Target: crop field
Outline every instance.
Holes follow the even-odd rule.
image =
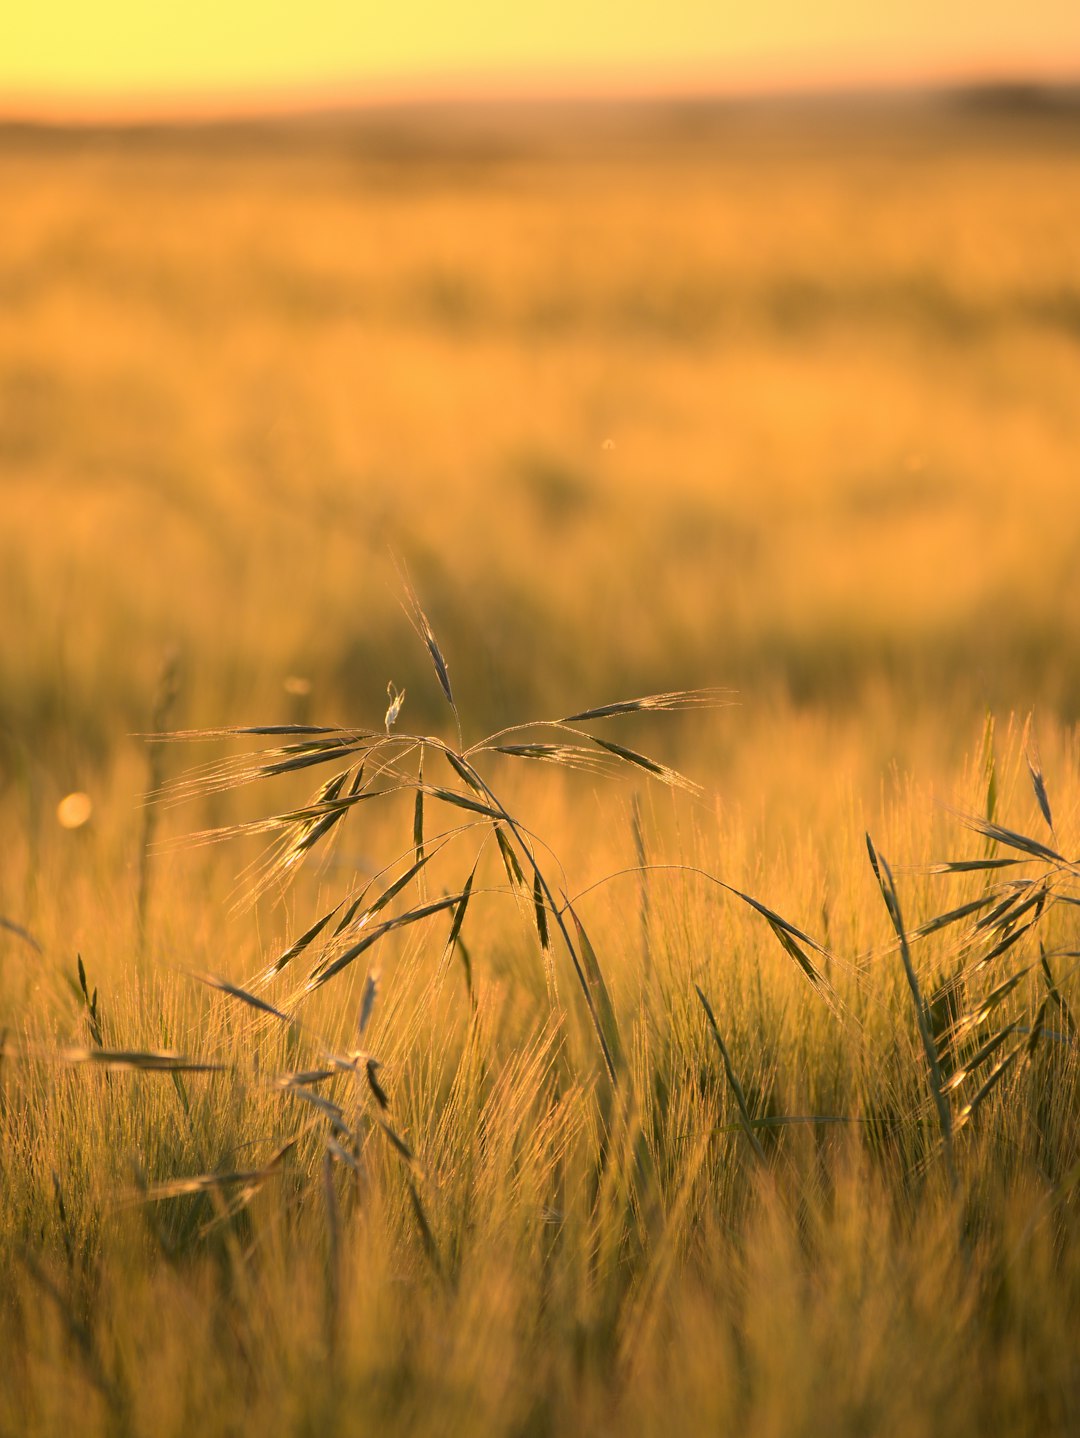
[[[732,1432],[759,1438],[1077,1433],[1080,1420],[1080,111],[942,99],[853,106],[466,108],[169,130],[0,130],[0,1435],[664,1435]]]

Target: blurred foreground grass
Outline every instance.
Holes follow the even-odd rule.
[[[698,111],[410,117],[375,124],[79,137],[7,130],[0,143],[0,452],[0,918],[0,1077],[0,1431],[54,1433],[602,1433],[1068,1434],[1080,1421],[1075,906],[935,929],[913,951],[946,1058],[1004,1036],[948,1099],[956,1116],[1016,1048],[956,1140],[957,1185],[949,1184],[912,998],[862,840],[865,827],[892,863],[910,926],[984,895],[997,870],[928,877],[910,866],[1012,854],[947,811],[988,814],[1053,846],[1047,881],[1070,889],[1080,798],[1080,605],[1076,588],[1080,351],[1080,141],[1072,114],[1002,116],[914,108],[849,115]],[[243,984],[340,896],[414,843],[410,805],[351,815],[331,856],[249,910],[229,907],[255,842],[153,855],[145,926],[138,905],[148,758],[130,734],[150,727],[161,657],[175,647],[182,679],[170,723],[382,722],[388,680],[408,690],[398,727],[447,733],[439,686],[403,612],[395,560],[408,568],[446,651],[468,743],[498,725],[679,685],[733,685],[740,706],[597,731],[676,763],[707,786],[700,800],[554,770],[497,772],[499,794],[558,854],[609,985],[628,1057],[617,1100],[607,1090],[563,953],[552,1006],[534,935],[485,869],[468,915],[471,1003],[459,952],[440,981],[447,918],[386,936],[369,1040],[413,1169],[379,1130],[372,1093],[340,1071],[325,1089],[348,1132],[269,1080],[354,1044],[361,975],[346,974],[305,1009],[308,1031],[278,1028],[190,977],[208,971]],[[824,1004],[760,915],[689,872],[629,873],[641,855],[705,868],[823,941],[838,1005]],[[65,1047],[182,1051],[228,1067],[212,1075],[102,1073],[57,1062]],[[246,791],[161,813],[158,838],[266,812]],[[300,1131],[272,1177],[139,1204],[138,1185],[200,1174],[253,1173]],[[749,1142],[694,985],[710,997],[761,1146]],[[91,794],[91,822],[62,830],[55,804],[75,787]],[[1037,742],[1054,812],[1048,832],[1028,780]],[[949,1040],[950,994],[982,1018]],[[432,869],[431,897],[465,877]],[[165,772],[204,756],[165,750]]]

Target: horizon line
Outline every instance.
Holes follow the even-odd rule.
[[[616,72],[585,68],[557,71],[445,71],[429,74],[200,90],[196,88],[109,93],[19,89],[0,94],[0,124],[72,127],[205,124],[312,118],[329,115],[432,108],[500,107],[680,101],[723,102],[901,99],[979,92],[1040,96],[1080,91],[1080,66],[1010,68],[984,66],[913,70],[855,65],[827,70],[782,73],[779,67],[753,75],[718,76],[715,66],[685,66],[663,70],[624,67]]]

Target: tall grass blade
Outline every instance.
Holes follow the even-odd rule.
[[[984,997],[974,1009],[962,1017],[957,1026],[957,1037],[962,1038],[972,1030],[980,1026],[1003,1001],[1010,994],[1017,988],[1027,975],[1035,967],[1032,963],[1013,973]]]
[[[435,849],[423,854],[411,864],[409,868],[387,887],[363,912],[356,922],[361,927],[382,910],[411,883],[412,879],[418,875],[439,850]]]
[[[185,1178],[164,1181],[148,1185],[139,1191],[139,1198],[148,1201],[158,1201],[233,1187],[257,1187],[280,1172],[285,1158],[296,1146],[300,1139],[298,1135],[281,1146],[262,1167],[257,1169],[220,1172],[210,1172]]]
[[[504,817],[500,811],[477,799],[475,800],[454,791],[436,787],[427,787],[424,791],[432,797],[450,805],[470,812],[477,813],[489,819],[498,821]]]
[[[978,972],[986,968],[1003,954],[1015,946],[1037,927],[1039,922],[1039,917],[1037,913],[1028,923],[1010,932],[989,950],[980,956],[973,968],[973,972]]]
[[[377,969],[368,973],[365,979],[358,1011],[357,1032],[359,1041],[362,1042],[366,1030],[370,1021],[377,997],[379,984],[379,975]]]
[[[213,1073],[226,1071],[226,1064],[197,1060],[172,1051],[146,1051],[94,1048],[90,1049],[70,1046],[59,1049],[52,1055],[57,1061],[74,1066],[88,1065],[110,1071],[123,1071],[157,1073]]]
[[[341,1291],[341,1223],[339,1206],[334,1182],[333,1155],[328,1145],[323,1157],[322,1170],[322,1183],[326,1220],[327,1243],[325,1317],[327,1348],[332,1356],[337,1350],[340,1321]],[[341,1153],[345,1152],[339,1145],[335,1145]]]
[[[36,938],[25,928],[19,924],[0,915],[0,928],[14,934],[40,955],[43,953],[43,948]]]
[[[771,918],[767,918],[768,925],[785,951],[793,959],[812,985],[824,994],[831,997],[831,988],[824,975],[814,964],[793,937],[787,926]]]
[[[1068,867],[1068,862],[1061,854],[1036,840],[998,824],[985,821],[975,816],[966,816],[963,821],[972,829],[1010,848],[1053,863]]]
[[[352,945],[344,952],[324,967],[318,968],[311,976],[306,986],[309,992],[318,989],[344,969],[386,934],[396,929],[407,926],[452,907],[459,902],[462,895],[458,894],[424,904],[379,925],[358,942]]]
[[[666,692],[607,704],[570,714],[559,722],[566,723],[575,723],[642,712],[668,711],[692,707],[713,707],[730,699],[730,691],[714,689],[701,689]]]
[[[282,1092],[297,1100],[306,1107],[314,1110],[328,1122],[332,1130],[347,1141],[352,1142],[353,1133],[346,1121],[341,1106],[325,1096],[299,1085],[288,1083],[280,1086]]]
[[[662,764],[639,752],[613,742],[593,736],[589,736],[596,746],[626,762],[641,768],[671,787],[694,793],[700,792],[700,786],[668,766]]]
[[[257,736],[273,737],[278,736],[308,736],[337,734],[341,732],[338,726],[324,726],[300,724],[281,724],[277,725],[231,727],[215,730],[200,730],[176,731],[163,737],[174,739],[187,739],[212,737]]]
[[[97,1344],[89,1327],[76,1316],[76,1306],[69,1295],[65,1295],[28,1250],[20,1249],[16,1255],[34,1281],[51,1300],[69,1336],[75,1344],[82,1358],[86,1377],[102,1396],[111,1412],[116,1433],[124,1433],[131,1431],[126,1408],[119,1386],[107,1373]]]
[[[1033,1056],[1045,1029],[1045,1024],[1048,1008],[1051,1002],[1051,996],[1047,995],[1040,1004],[1033,1019],[1027,1041],[1027,1058],[1029,1059]]]
[[[1018,1044],[997,1064],[975,1096],[960,1112],[957,1119],[957,1128],[965,1126],[971,1119],[975,1112],[999,1084],[1018,1058],[1025,1054],[1028,1048],[1028,1043],[1026,1039]]]
[[[425,1254],[437,1276],[443,1277],[443,1267],[438,1248],[418,1191],[414,1182],[410,1179],[406,1182],[415,1219]]]
[[[961,873],[997,870],[1023,864],[1030,861],[1016,858],[991,857],[971,860],[947,861],[927,866],[920,871],[933,875],[951,873]]]
[[[953,1131],[951,1111],[944,1091],[943,1080],[929,1014],[921,993],[913,965],[894,880],[885,858],[877,853],[868,833],[866,841],[869,858],[899,942],[901,956],[915,1008],[918,1028],[928,1065],[932,1095],[941,1130],[947,1171],[954,1191],[959,1186],[953,1155]]]
[[[577,937],[586,996],[613,1083],[624,1066],[622,1043],[614,1008],[593,947],[581,921],[571,905],[566,905],[574,924]]]
[[[959,1087],[986,1062],[1019,1027],[1018,1022],[1013,1022],[997,1033],[948,1078],[944,1086],[945,1092],[951,1092]]]
[[[413,1150],[404,1138],[385,1120],[377,1117],[376,1122],[392,1146],[408,1167],[412,1168],[416,1166],[417,1161]]]
[[[468,763],[456,754],[448,746],[442,749],[444,757],[460,779],[471,789],[482,796],[487,792],[475,771]]]
[[[290,758],[278,760],[263,765],[259,771],[259,777],[274,777],[333,762],[337,762],[358,752],[363,746],[359,744],[351,745],[334,744],[326,746],[319,746],[310,752]]]
[[[751,1118],[742,1087],[735,1072],[726,1046],[709,1002],[700,986],[695,983],[695,988],[708,1020],[711,1031],[720,1053],[727,1081],[736,1101],[741,1126],[759,1162],[766,1164],[766,1154],[754,1130],[754,1122]]]
[[[982,910],[996,901],[996,893],[989,893],[926,921],[921,925],[909,932],[909,941],[921,939],[932,935]]]
[[[1054,834],[1054,824],[1044,778],[1038,758],[1030,752],[1025,755],[1028,769],[1036,799],[1042,815],[1050,832]]]
[[[140,953],[145,949],[149,911],[153,849],[158,820],[158,808],[148,802],[144,807],[139,850],[136,908]],[[172,649],[164,657],[156,685],[151,716],[151,732],[157,736],[166,732],[171,711],[180,691],[179,655]],[[147,794],[161,793],[165,780],[165,748],[160,745],[149,745],[148,753]]]
[[[407,576],[399,570],[399,575],[405,592],[407,604],[414,627],[428,650],[439,684],[449,705],[456,715],[457,711],[450,682],[447,664],[436,639],[432,626]]]
[[[1069,1005],[1057,984],[1049,962],[1051,956],[1040,940],[1040,967],[1049,998],[1054,1002],[1066,1025],[1067,1030],[1073,1039],[1077,1038],[1078,1030]],[[1055,951],[1054,956],[1075,958],[1080,957],[1080,951]]]
[[[520,864],[511,843],[501,825],[495,825],[494,830],[497,842],[510,885],[518,891],[527,891],[528,887]]]
[[[1015,888],[988,913],[982,916],[974,925],[976,932],[987,930],[1004,933],[1014,928],[1018,920],[1033,909],[1042,907],[1046,902],[1047,890],[1045,883],[1033,884],[1022,883]]]
[[[535,919],[539,941],[542,949],[546,953],[550,952],[551,946],[547,915],[546,900],[543,891],[539,871],[534,872],[533,891],[533,902]]]
[[[416,864],[420,863],[424,856],[424,788],[423,783],[424,761],[424,746],[421,744],[416,789],[414,800],[413,827],[413,844]]]
[[[294,959],[304,952],[340,910],[345,901],[342,900],[313,924],[262,973],[261,980],[267,982],[279,973]]]
[[[197,973],[192,976],[200,982],[239,1001],[255,1010],[269,1015],[283,1022],[290,1023],[290,1017],[269,1003],[229,980],[211,973]]]
[[[642,816],[640,795],[635,791],[632,802],[631,823],[635,855],[639,871],[639,921],[640,943],[643,973],[648,978],[651,968],[650,918],[651,914],[648,860]]]
[[[92,1039],[99,1049],[104,1047],[104,1038],[98,1011],[98,991],[95,986],[92,996],[89,991],[84,963],[81,954],[77,954],[77,970],[80,992],[85,1006],[88,1025]]]
[[[461,894],[460,900],[454,910],[452,922],[444,952],[446,956],[450,955],[458,941],[464,921],[472,891],[477,868],[477,860],[469,874]],[[471,974],[468,974],[468,985],[471,993]]]
[[[377,1060],[368,1057],[364,1066],[365,1077],[370,1091],[379,1109],[385,1112],[389,1111],[390,1105],[390,1098],[376,1076],[379,1065]]]
[[[825,975],[810,958],[807,949],[825,958],[829,958],[828,950],[809,935],[752,896],[708,874],[709,879],[746,904],[765,919],[785,951],[796,963],[800,970],[833,1011],[838,1012],[840,1008],[839,999]]]
[[[995,723],[993,714],[988,711],[985,722],[983,744],[983,761],[982,765],[985,784],[985,816],[987,823],[994,824],[996,817],[998,791],[994,739]]]

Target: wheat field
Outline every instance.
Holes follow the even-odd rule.
[[[1077,1055],[1080,546],[1080,137],[1074,109],[938,101],[849,108],[697,105],[425,111],[183,130],[0,132],[0,809],[0,1434],[697,1434],[1071,1434],[1080,1424],[1080,1066]]]

